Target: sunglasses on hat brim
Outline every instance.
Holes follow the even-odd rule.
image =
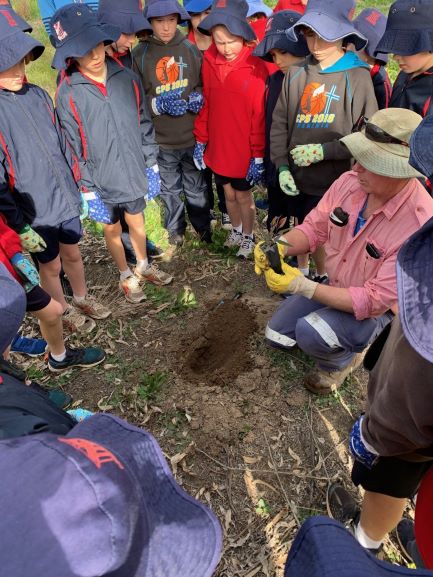
[[[360,130],[365,129],[364,133],[367,138],[375,142],[384,143],[390,143],[402,145],[409,148],[409,143],[393,136],[388,133],[380,127],[374,124],[369,122],[367,117],[361,116],[354,125],[352,129],[352,133],[362,131]]]

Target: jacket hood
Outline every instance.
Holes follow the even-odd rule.
[[[370,70],[369,65],[359,58],[359,57],[355,52],[351,51],[347,51],[340,59],[331,66],[321,71],[324,74],[346,71],[357,68],[365,68]]]

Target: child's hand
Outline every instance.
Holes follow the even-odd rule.
[[[36,253],[44,251],[47,247],[46,243],[40,235],[36,232],[27,224],[20,232],[19,235],[21,242],[22,247],[27,251]]]
[[[324,159],[324,155],[323,148],[321,144],[309,144],[305,145],[298,145],[292,150],[290,152],[294,162],[297,166],[304,167],[310,166],[311,164],[320,162]]]
[[[198,114],[202,108],[204,103],[204,98],[202,94],[196,91],[192,91],[188,98],[188,111],[189,111],[195,114]]]
[[[96,191],[88,191],[82,193],[82,194],[86,201],[88,206],[88,218],[94,221],[105,224],[111,224],[111,218],[107,208],[103,202],[99,195]]]
[[[159,168],[157,164],[153,165],[155,166],[145,168],[148,182],[148,190],[145,196],[146,201],[152,200],[160,194],[161,190],[161,182]]]
[[[206,169],[206,165],[204,161],[204,153],[206,146],[206,144],[198,142],[196,142],[193,153],[193,160],[195,165],[198,170],[204,170]]]
[[[265,169],[264,165],[263,158],[251,158],[248,170],[246,177],[247,182],[252,185],[257,184],[264,182],[265,173]]]
[[[81,197],[80,216],[80,220],[83,220],[88,217],[89,209],[89,207],[86,199],[83,194],[84,193],[81,193]]]
[[[182,116],[187,112],[188,106],[188,102],[184,99],[180,98],[182,90],[178,89],[164,93],[157,97],[152,99],[152,110],[156,115],[167,114],[173,116]]]
[[[295,196],[299,195],[299,191],[293,178],[287,166],[282,166],[279,170],[279,184],[281,189],[286,195],[291,196]]]
[[[17,253],[11,258],[11,262],[14,268],[22,279],[24,280],[24,288],[26,292],[30,291],[36,286],[40,285],[40,278],[37,270],[33,264],[29,260],[24,257],[22,253]]]

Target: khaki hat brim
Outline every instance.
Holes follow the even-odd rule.
[[[400,145],[377,143],[369,139],[361,132],[357,132],[339,139],[344,143],[351,153],[354,158],[365,168],[371,172],[383,176],[394,178],[400,178],[425,177],[420,173],[409,165],[409,149]],[[401,154],[398,153],[400,149]]]

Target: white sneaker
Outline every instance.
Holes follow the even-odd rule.
[[[241,242],[240,247],[236,255],[236,256],[240,258],[247,259],[252,255],[255,246],[254,239],[252,236],[242,235],[242,239]]]
[[[242,233],[237,231],[233,229],[228,236],[224,244],[224,247],[229,248],[240,246],[242,241],[243,236]]]

